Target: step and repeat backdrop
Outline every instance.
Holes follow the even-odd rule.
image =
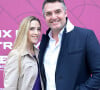
[[[4,69],[7,58],[8,53],[9,53],[12,48],[13,44],[14,41],[19,27],[19,25],[21,21],[24,17],[32,15],[37,17],[41,20],[42,26],[41,37],[43,33],[45,33],[48,27],[47,27],[46,23],[42,14],[42,5],[44,0],[0,0],[0,90],[3,90],[4,86],[3,84],[4,76]],[[100,41],[100,0],[65,0],[65,1],[67,8],[68,16],[71,22],[75,25],[81,27],[90,29],[94,31],[99,41]]]

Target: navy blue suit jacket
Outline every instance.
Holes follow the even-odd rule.
[[[57,65],[55,75],[56,90],[99,90],[100,88],[100,45],[93,31],[77,27],[74,27],[74,30],[70,32],[66,33],[66,31],[65,29],[63,33],[61,47],[59,55],[57,62]],[[40,70],[43,81],[44,86],[45,90],[46,90],[46,82],[45,71],[43,63],[44,53],[45,55],[46,48],[48,45],[49,39],[48,35],[49,29],[46,35],[43,35],[40,46],[40,52],[39,56],[40,64],[39,62],[40,68]],[[53,58],[52,56],[51,59]],[[52,76],[52,73],[51,74]]]

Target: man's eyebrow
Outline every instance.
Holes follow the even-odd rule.
[[[44,13],[50,13],[52,11],[47,11]]]
[[[55,10],[62,10],[59,8],[57,9]]]

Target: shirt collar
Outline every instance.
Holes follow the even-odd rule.
[[[21,56],[24,56],[29,55],[33,57],[33,55],[27,50],[25,50]],[[34,48],[34,51],[37,58],[38,56],[39,50],[36,48]]]
[[[51,29],[48,35],[51,40],[55,40],[52,38],[52,31]],[[59,39],[62,35],[64,30],[64,28],[63,28],[58,35]]]
[[[69,19],[67,21],[66,28],[67,32],[66,30],[67,33],[72,31],[74,29],[74,25],[71,23]]]
[[[66,33],[70,32],[74,29],[74,25],[71,23],[69,19],[68,18],[66,26],[61,30],[59,34],[58,33],[58,37],[62,36],[64,29],[66,27]],[[51,40],[55,40],[52,38],[52,31],[51,29],[48,35]]]

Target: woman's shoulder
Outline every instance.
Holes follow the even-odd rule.
[[[8,53],[8,57],[7,62],[11,62],[9,63],[14,62],[15,62],[17,58],[18,60],[19,56],[18,50],[11,50],[9,54]]]
[[[18,71],[18,67],[17,69],[18,65],[18,57],[19,59],[18,55],[19,57],[17,50],[11,50],[6,61],[4,70],[6,73],[11,72],[13,72],[13,70],[17,71],[16,70]],[[15,72],[14,71],[14,73],[15,73]]]
[[[19,56],[18,50],[16,49],[13,50],[12,49],[8,55],[8,57],[14,57]]]

